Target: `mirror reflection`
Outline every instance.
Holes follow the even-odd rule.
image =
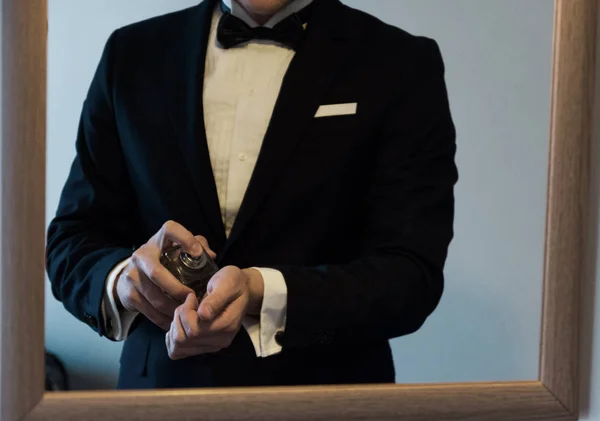
[[[46,346],[49,390],[120,389],[529,380],[537,376],[549,126],[553,7],[552,0],[425,0],[214,0],[67,2],[49,0]]]

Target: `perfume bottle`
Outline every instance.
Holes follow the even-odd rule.
[[[210,257],[204,250],[200,256],[196,257],[191,255],[183,250],[179,245],[168,250],[161,255],[160,260],[161,264],[167,268],[181,283],[193,290],[198,298],[202,299],[206,292],[208,283],[214,274],[218,271],[218,267]]]

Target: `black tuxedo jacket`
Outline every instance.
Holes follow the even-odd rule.
[[[110,270],[146,241],[168,220],[178,221],[194,233],[205,235],[218,255],[218,265],[274,267],[283,273],[288,289],[287,321],[282,353],[268,358],[256,358],[248,334],[242,328],[231,347],[219,353],[171,362],[165,349],[164,332],[140,316],[123,347],[119,388],[137,388],[393,382],[395,374],[388,339],[416,332],[436,307],[443,291],[443,269],[453,231],[455,168],[455,131],[448,104],[442,57],[434,40],[416,37],[333,0],[317,0],[305,39],[288,68],[254,172],[230,237],[225,236],[203,125],[202,91],[205,54],[214,0],[206,0],[198,6],[124,27],[111,34],[84,103],[76,144],[76,155],[55,216],[47,232],[47,268],[54,294],[74,316],[90,325],[100,336],[105,333],[100,310],[105,281]],[[313,118],[320,104],[358,103],[356,115]]]

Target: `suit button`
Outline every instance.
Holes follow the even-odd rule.
[[[279,346],[283,346],[283,343],[285,335],[283,331],[277,331],[275,335],[275,341]]]
[[[95,329],[98,327],[97,321],[94,317],[89,314],[85,313],[84,316],[84,320],[86,324]]]

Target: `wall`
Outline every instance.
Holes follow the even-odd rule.
[[[458,163],[462,177],[457,188],[456,238],[452,245],[447,270],[447,287],[441,305],[421,331],[414,335],[393,341],[399,382],[408,382],[533,379],[537,377],[548,136],[552,22],[553,9],[551,0],[452,0],[347,0],[346,4],[366,10],[415,34],[425,34],[437,40],[445,57],[451,104],[458,131]],[[74,152],[74,141],[81,104],[104,43],[112,30],[127,23],[197,3],[191,0],[105,0],[101,2],[89,0],[49,0],[48,163],[47,193],[48,219],[52,216]],[[47,287],[46,324],[46,345],[66,362],[76,388],[106,388],[114,385],[121,345],[100,338],[71,316],[52,298]]]

